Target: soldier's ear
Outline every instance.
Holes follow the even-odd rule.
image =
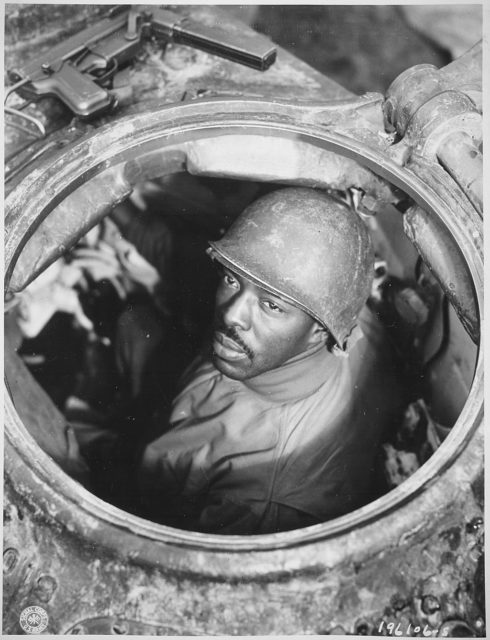
[[[308,343],[309,345],[313,345],[326,344],[329,336],[329,332],[319,323],[315,321],[310,329]]]

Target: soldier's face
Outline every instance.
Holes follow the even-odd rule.
[[[218,370],[233,379],[246,380],[280,366],[291,358],[307,350],[311,345],[324,340],[324,334],[318,323],[300,309],[259,287],[247,279],[223,267],[216,298],[216,310],[213,343],[213,361]]]

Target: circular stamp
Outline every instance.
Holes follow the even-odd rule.
[[[22,611],[19,621],[21,627],[25,633],[32,634],[40,634],[47,628],[49,619],[46,611],[42,607],[36,606],[29,606]]]

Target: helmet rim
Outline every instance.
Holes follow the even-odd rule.
[[[358,323],[358,315],[368,298],[374,273],[372,269],[374,262],[372,239],[365,224],[347,204],[322,191],[301,187],[285,187],[262,196],[247,206],[222,237],[210,243],[216,259],[255,283],[304,311],[328,331],[341,350],[346,350],[348,338]]]
[[[339,341],[330,328],[322,318],[311,309],[294,297],[285,293],[252,273],[240,264],[226,255],[218,248],[214,242],[210,241],[207,252],[211,259],[216,260],[233,271],[248,279],[261,288],[271,293],[292,304],[296,307],[305,312],[329,332],[334,338],[336,342],[340,345]]]

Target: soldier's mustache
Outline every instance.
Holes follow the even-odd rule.
[[[233,326],[227,325],[222,321],[218,321],[215,326],[215,330],[222,333],[227,337],[231,339],[239,345],[243,350],[251,361],[255,355],[251,348],[246,344]]]

